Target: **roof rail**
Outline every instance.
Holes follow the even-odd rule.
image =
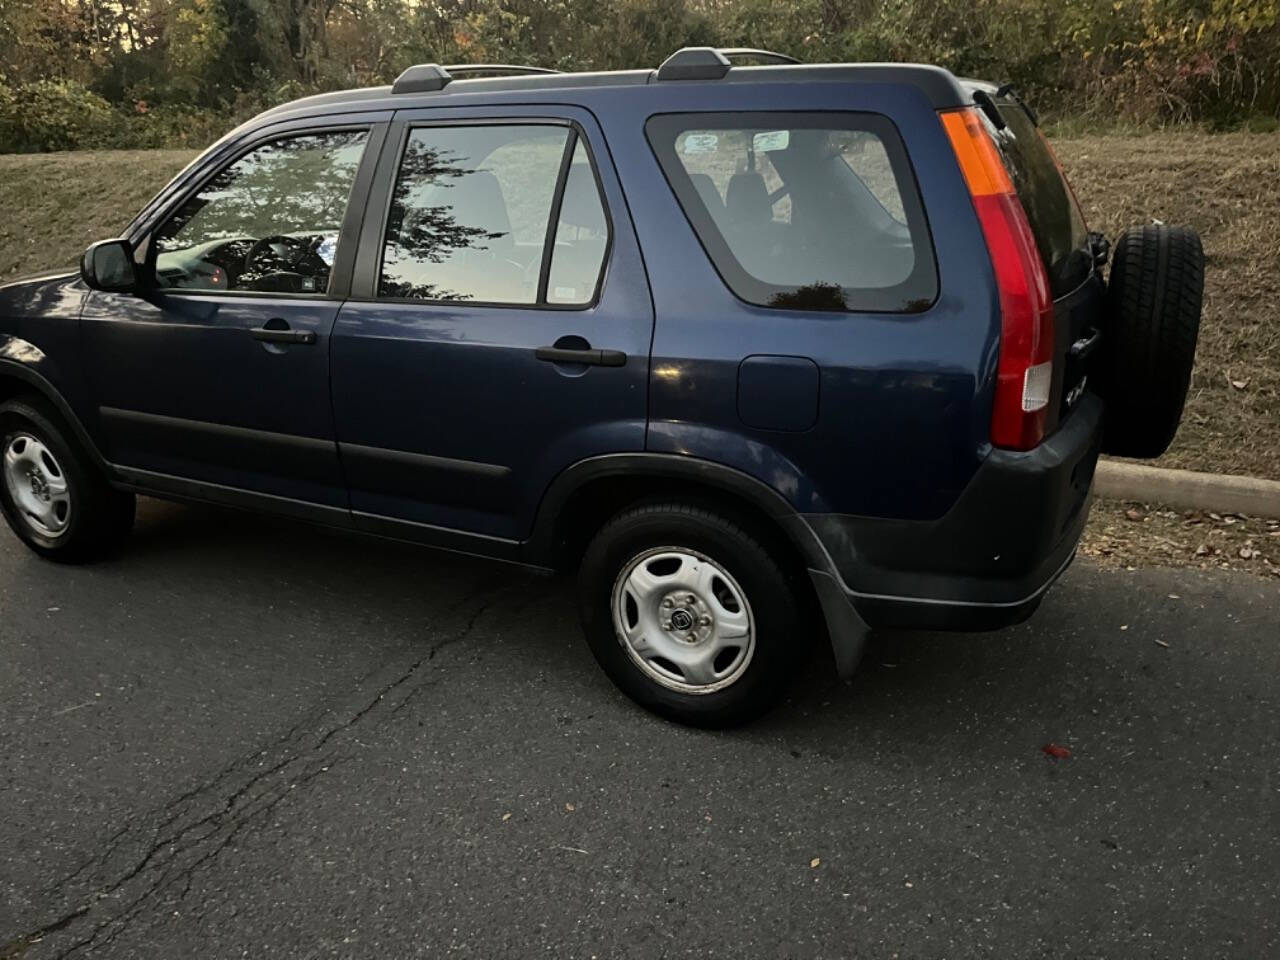
[[[533,66],[501,64],[478,64],[452,64],[443,67],[437,64],[422,64],[411,66],[403,71],[392,86],[392,94],[431,92],[440,91],[459,76],[492,76],[530,74],[555,74],[561,71]]]
[[[733,48],[719,49],[708,47],[687,47],[679,50],[666,59],[659,67],[656,75],[657,81],[722,79],[731,67],[730,60],[751,58],[776,63],[796,64],[801,61],[784,54],[748,48]]]
[[[451,64],[442,68],[455,78],[461,75],[487,76],[534,74],[556,74],[562,72],[554,69],[524,65],[496,64]]]
[[[720,48],[719,52],[729,60],[738,59],[754,59],[769,63],[792,64],[798,64],[802,61],[789,55],[761,49],[751,48]]]

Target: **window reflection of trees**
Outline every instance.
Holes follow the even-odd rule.
[[[422,203],[425,198],[454,185],[449,182],[476,173],[477,169],[463,166],[456,152],[434,148],[418,137],[411,137],[406,147],[395,186],[386,232],[384,260],[378,295],[396,298],[442,300],[467,300],[471,295],[448,290],[424,280],[411,280],[409,274],[424,263],[441,264],[452,258],[456,252],[468,249],[482,251],[487,249],[485,242],[499,239],[507,233],[459,224],[449,203],[436,204]]]
[[[363,130],[298,136],[265,144],[218,173],[197,195],[188,200],[156,236],[157,250],[162,253],[177,251],[213,241],[245,237],[257,239],[273,235],[336,234],[340,228],[367,135]]]

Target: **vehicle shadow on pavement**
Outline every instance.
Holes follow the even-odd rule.
[[[1099,718],[1100,710],[1166,694],[1153,679],[1155,645],[1114,644],[1117,638],[1129,639],[1113,624],[1099,624],[1099,606],[1079,609],[1080,580],[1097,581],[1101,571],[1090,568],[1070,574],[1028,623],[990,634],[873,633],[859,671],[850,682],[839,681],[829,652],[821,641],[811,641],[785,702],[763,720],[732,736],[809,741],[840,755],[881,747],[901,756],[919,750],[923,758],[943,749],[999,753],[1009,737],[1039,746],[1068,736],[1083,718]],[[470,597],[496,591],[482,624],[490,634],[502,633],[503,654],[523,664],[511,672],[544,671],[553,663],[593,710],[633,710],[637,719],[658,724],[625,701],[599,672],[580,637],[570,578],[545,576],[513,565],[218,508],[143,501],[135,537],[115,564],[132,577],[153,570],[178,589],[243,583],[272,582],[274,593],[308,603],[370,609],[427,622],[467,606]]]

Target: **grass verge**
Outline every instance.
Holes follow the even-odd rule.
[[[1206,254],[1205,303],[1196,365],[1181,425],[1171,449],[1155,465],[1280,479],[1280,325],[1274,321],[1280,286],[1280,134],[1228,134],[1162,133],[1131,137],[1083,137],[1054,143],[1092,227],[1115,239],[1126,227],[1158,220],[1194,228],[1201,234]]]

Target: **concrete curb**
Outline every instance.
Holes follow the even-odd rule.
[[[1241,476],[1225,475],[1153,467],[1103,459],[1098,464],[1094,488],[1096,495],[1106,498],[1158,503],[1174,507],[1269,518],[1280,518],[1280,482]]]

